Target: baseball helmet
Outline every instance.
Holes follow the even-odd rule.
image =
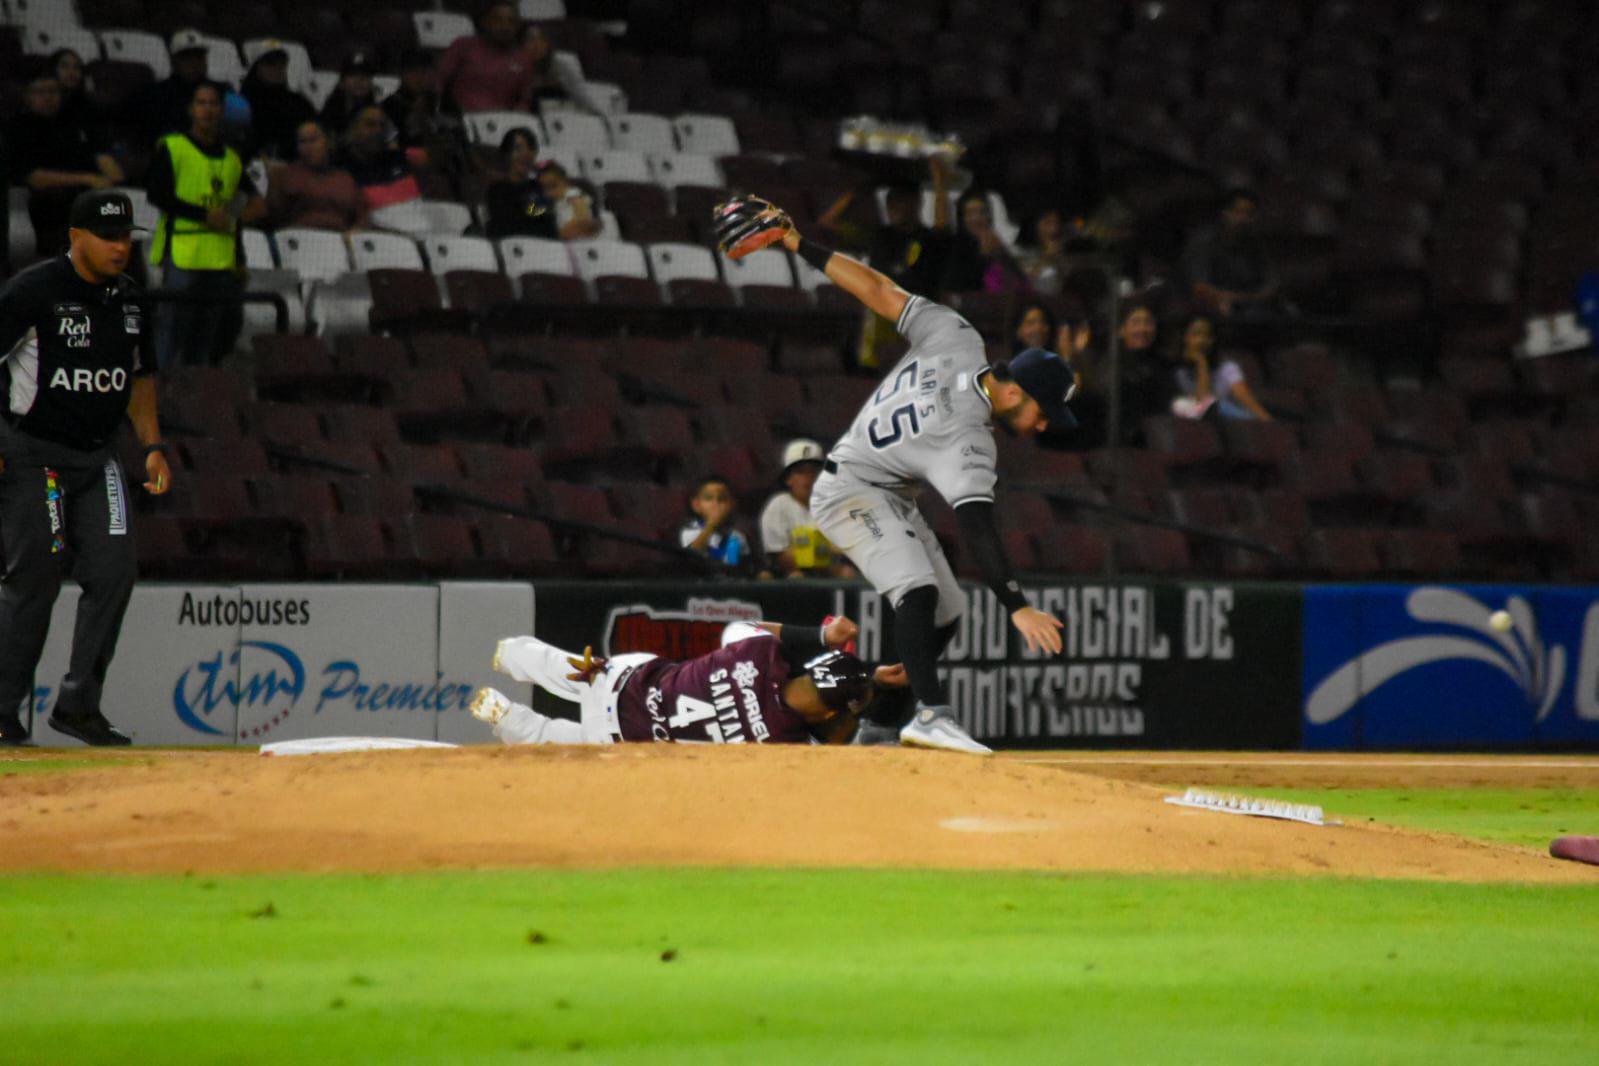
[[[803,670],[816,686],[825,706],[837,712],[858,713],[872,692],[872,672],[857,656],[841,651],[827,651],[804,663]]]

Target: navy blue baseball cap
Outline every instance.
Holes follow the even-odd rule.
[[[1020,353],[1008,362],[1011,376],[1038,405],[1052,430],[1064,430],[1074,428],[1078,423],[1066,404],[1076,390],[1076,378],[1071,366],[1056,353],[1038,348],[1031,348]]]

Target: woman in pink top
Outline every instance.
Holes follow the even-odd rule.
[[[515,4],[503,0],[495,0],[484,7],[477,24],[479,32],[475,35],[456,39],[445,52],[439,63],[438,82],[441,92],[462,112],[528,109],[536,74],[532,63],[518,42],[520,22]]]
[[[270,178],[267,201],[272,225],[279,227],[300,227],[346,231],[362,228],[367,222],[367,208],[361,191],[350,172],[333,165],[329,134],[319,122],[312,120],[301,123],[296,130],[296,160],[273,171]]]

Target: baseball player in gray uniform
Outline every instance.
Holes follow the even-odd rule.
[[[730,255],[742,255],[779,241],[871,310],[893,322],[911,346],[863,406],[848,431],[831,449],[812,494],[811,513],[821,530],[895,607],[895,644],[917,704],[909,723],[896,731],[899,743],[980,753],[990,750],[970,737],[955,720],[935,665],[961,614],[964,598],[938,540],[916,506],[916,497],[929,485],[954,507],[963,543],[1029,648],[1057,654],[1062,650],[1061,620],[1029,605],[1012,575],[994,519],[997,450],[992,433],[994,424],[1020,437],[1077,424],[1066,404],[1076,386],[1071,367],[1054,353],[1032,348],[1009,361],[989,365],[979,332],[949,307],[907,293],[879,271],[801,237],[785,213],[764,200],[743,198],[718,206],[715,217],[721,246]],[[880,728],[860,742],[893,741]]]

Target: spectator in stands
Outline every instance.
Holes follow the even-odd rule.
[[[208,53],[203,35],[193,29],[180,29],[173,34],[169,43],[171,74],[167,79],[147,86],[129,99],[128,116],[131,123],[141,130],[144,145],[153,146],[156,141],[172,132],[187,129],[190,124],[188,109],[195,87],[207,79]]]
[[[297,159],[272,171],[268,194],[268,217],[273,227],[301,227],[348,232],[363,228],[367,222],[366,202],[354,178],[348,171],[333,165],[331,136],[315,118],[302,122],[296,134]]]
[[[250,106],[252,142],[258,151],[269,158],[287,160],[295,157],[298,132],[305,123],[315,118],[316,110],[306,97],[287,85],[289,56],[280,41],[267,41],[267,50],[259,55],[246,76],[241,91]]]
[[[164,266],[162,287],[202,300],[194,303],[163,303],[157,314],[157,353],[163,369],[171,363],[207,366],[229,351],[243,317],[237,298],[242,289],[237,232],[240,225],[253,224],[265,216],[266,204],[246,175],[240,155],[222,141],[223,95],[219,86],[208,82],[195,87],[190,103],[189,132],[169,134],[159,142],[147,176],[148,196],[162,213],[151,241],[150,262]]]
[[[1175,376],[1178,393],[1171,403],[1171,412],[1185,418],[1201,418],[1213,410],[1223,417],[1271,421],[1271,416],[1255,397],[1248,385],[1243,372],[1236,362],[1228,359],[1212,370],[1216,340],[1215,322],[1203,313],[1190,316],[1181,335]]]
[[[697,486],[689,501],[692,517],[679,529],[679,545],[716,561],[732,571],[749,573],[754,563],[747,539],[737,528],[737,503],[729,482],[714,474],[703,479]]]
[[[527,22],[522,27],[519,37],[519,45],[532,66],[533,76],[529,99],[529,106],[538,111],[539,102],[546,99],[567,100],[591,112],[604,113],[605,105],[594,92],[592,86],[583,78],[581,68],[574,58],[565,57],[555,51],[543,27],[535,22]]]
[[[425,148],[446,129],[458,129],[459,122],[441,113],[441,97],[437,89],[433,63],[427,51],[420,49],[409,49],[402,53],[400,60],[400,87],[382,102],[382,107],[397,134],[398,145],[403,148]]]
[[[42,74],[26,86],[23,112],[12,120],[7,137],[12,147],[12,181],[29,189],[28,210],[40,255],[51,255],[66,249],[68,221],[72,202],[82,190],[107,188],[125,179],[122,170],[110,155],[95,152],[85,129],[67,122],[60,116],[61,86],[52,75]]]
[[[591,195],[572,183],[561,163],[546,160],[538,169],[537,179],[554,211],[558,237],[563,240],[585,239],[597,235],[601,228]]]
[[[421,199],[421,191],[413,169],[413,157],[425,163],[425,154],[419,149],[403,151],[391,145],[387,117],[380,106],[368,103],[354,115],[344,135],[342,148],[336,157],[338,165],[350,173],[361,191],[368,212]]]
[[[377,105],[374,77],[376,69],[371,56],[363,52],[356,52],[349,56],[341,69],[340,80],[325,102],[319,116],[325,127],[334,131],[346,131],[362,108]]]
[[[1012,252],[995,228],[991,209],[985,193],[969,189],[961,198],[958,207],[959,228],[953,240],[943,276],[942,289],[950,292],[1031,293],[1031,284]]]
[[[1068,267],[1065,261],[1068,231],[1067,219],[1059,208],[1048,207],[1024,221],[1018,235],[1016,256],[1034,291],[1042,295],[1051,296],[1058,294],[1068,273]]]
[[[520,127],[507,131],[499,146],[499,156],[505,168],[505,177],[490,184],[486,192],[487,215],[485,233],[491,239],[514,236],[557,239],[556,214],[537,176],[537,140],[532,130]]]
[[[98,121],[89,98],[85,67],[82,57],[72,49],[63,47],[50,55],[48,68],[60,86],[61,93],[60,122],[88,130]]]
[[[1225,194],[1219,223],[1202,229],[1193,235],[1183,253],[1183,263],[1195,305],[1221,317],[1270,315],[1277,312],[1278,282],[1255,227],[1259,199],[1253,191],[1239,188]]]
[[[1146,303],[1130,302],[1122,306],[1117,332],[1119,345],[1121,429],[1123,444],[1142,441],[1142,420],[1148,416],[1168,413],[1171,399],[1170,364],[1159,356],[1159,321],[1152,307]]]
[[[441,57],[438,69],[438,85],[447,100],[461,112],[529,109],[535,78],[533,64],[518,43],[520,23],[516,5],[508,0],[492,0],[482,7],[477,22],[478,34],[456,38]]]
[[[790,441],[782,452],[783,468],[781,479],[786,491],[774,494],[767,502],[760,515],[760,535],[768,572],[778,576],[795,578],[810,576],[855,576],[855,571],[842,556],[835,556],[831,544],[812,521],[809,506],[814,483],[821,472],[825,451],[817,441],[802,438]]]
[[[885,196],[885,223],[864,233],[844,219],[846,214],[861,192],[871,195],[871,187],[848,191],[838,198],[818,220],[819,226],[836,234],[845,246],[866,248],[869,264],[894,280],[904,291],[930,299],[937,299],[951,237],[948,190],[949,163],[943,155],[929,156],[929,170],[933,194],[933,219],[931,228],[921,222],[922,195],[919,184],[909,181],[888,186]],[[870,369],[881,363],[877,353],[882,345],[895,341],[895,325],[867,310],[858,351],[858,363]]]

